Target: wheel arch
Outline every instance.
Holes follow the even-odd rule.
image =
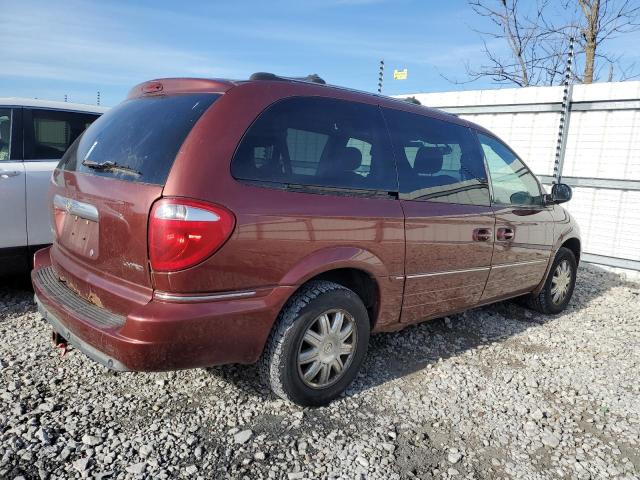
[[[389,277],[389,272],[381,259],[371,252],[358,247],[336,247],[317,251],[301,260],[296,266],[287,273],[279,284],[296,286],[290,297],[295,295],[302,287],[312,281],[321,280],[331,281],[350,289],[360,297],[368,311],[371,329],[375,326],[380,315],[383,292],[382,282]]]
[[[300,288],[309,283],[315,281],[329,281],[343,286],[351,290],[359,296],[366,308],[369,315],[370,328],[374,328],[380,309],[380,288],[378,283],[375,278],[365,271],[357,268],[336,268],[320,273],[306,281]]]
[[[533,290],[532,294],[537,295],[541,292],[549,275],[556,255],[560,248],[564,247],[569,249],[574,253],[576,260],[576,265],[579,264],[581,249],[581,243],[580,238],[573,236],[568,238],[562,238],[554,248],[548,262],[547,268],[541,281],[537,287]]]
[[[575,237],[571,237],[563,242],[560,246],[567,248],[573,252],[576,259],[576,263],[579,264],[581,251],[581,243],[579,238]]]

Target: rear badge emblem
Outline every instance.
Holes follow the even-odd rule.
[[[143,266],[135,263],[133,262],[125,261],[127,262],[123,262],[123,266],[124,266],[130,269],[138,271],[143,271]]]

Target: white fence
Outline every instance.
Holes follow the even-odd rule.
[[[640,270],[640,81],[574,85],[569,93],[570,109],[564,124],[568,125],[565,149],[561,149],[559,166],[563,182],[573,185],[574,197],[567,207],[580,224],[583,240],[584,260],[619,267]],[[509,143],[547,186],[552,182],[562,111],[563,87],[532,87],[523,88],[401,95],[414,96],[424,105],[443,109],[488,128]]]

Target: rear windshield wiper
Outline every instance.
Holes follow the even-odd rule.
[[[121,171],[121,172],[141,177],[142,173],[130,167],[118,164],[118,163],[110,161],[101,162],[101,163],[90,160],[85,160],[81,163],[85,166],[97,170],[106,171],[110,170],[115,171]]]

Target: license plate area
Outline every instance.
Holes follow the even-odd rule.
[[[54,220],[58,243],[75,254],[92,259],[97,259],[99,255],[99,217],[97,209],[93,205],[57,195],[54,198]]]

